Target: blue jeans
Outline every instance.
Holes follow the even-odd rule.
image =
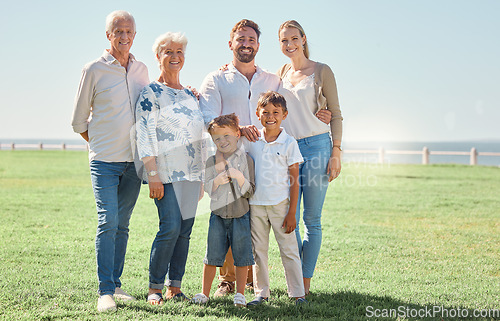
[[[332,148],[332,143],[328,132],[318,135],[297,140],[304,161],[299,167],[299,178],[300,184],[298,201],[296,214],[297,226],[295,230],[302,262],[303,278],[312,278],[319,254],[322,240],[321,213],[329,182],[328,181],[327,168]],[[301,198],[303,202],[304,237],[302,241],[299,227]]]
[[[104,162],[95,160],[90,162],[90,170],[98,217],[98,223],[95,244],[97,263],[97,271],[100,295],[113,294],[116,287],[121,287],[120,279],[123,269],[128,237],[130,218],[140,190],[141,182],[136,173],[134,162]]]
[[[235,218],[223,218],[211,212],[208,234],[206,254],[203,263],[208,265],[212,265],[222,267],[224,263],[229,247],[231,247],[234,262],[234,266],[250,266],[254,264],[250,226],[250,212],[247,213],[241,217]]]
[[[201,186],[201,182],[180,181],[180,182],[164,184],[164,196],[161,200],[155,199],[155,203],[158,209],[159,223],[159,228],[151,248],[149,270],[149,287],[155,289],[163,289],[164,285],[176,287],[181,287],[182,278],[184,274],[188,253],[190,236],[194,222],[194,218],[196,210],[196,205],[189,208],[194,213],[181,212],[178,200],[190,200],[193,204],[197,204]],[[164,283],[167,275],[168,281]]]

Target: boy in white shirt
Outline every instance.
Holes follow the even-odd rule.
[[[295,298],[297,304],[305,303],[302,270],[297,241],[294,232],[296,225],[295,215],[298,198],[299,183],[298,179],[299,171],[299,165],[303,160],[296,140],[287,134],[280,125],[287,115],[286,101],[283,96],[276,92],[268,91],[259,98],[256,114],[263,127],[260,137],[255,143],[243,140],[246,150],[255,161],[255,179],[256,189],[254,194],[250,199],[252,245],[254,249],[255,264],[254,269],[254,290],[256,298],[247,304],[248,306],[257,305],[267,301],[270,294],[270,287],[268,265],[269,232],[272,228],[279,247],[285,274],[289,296]]]

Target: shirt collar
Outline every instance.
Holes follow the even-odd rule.
[[[104,60],[107,64],[120,64],[116,58],[112,55],[111,55],[107,49],[105,49],[102,56]],[[135,61],[136,61],[135,57],[133,54],[129,53],[129,63]]]
[[[237,143],[237,148],[234,153],[229,156],[228,160],[233,159],[235,157],[239,158],[246,153],[246,152],[240,138]]]
[[[241,72],[237,70],[233,63],[232,62],[227,66],[228,70],[226,71],[233,73],[237,73],[241,74]],[[256,71],[255,75],[258,75],[264,71],[257,65],[255,65],[256,69]]]
[[[275,141],[269,143],[275,143],[283,144],[286,142],[286,138],[287,134],[285,129],[283,127],[279,127],[281,128],[281,131],[279,135]],[[264,132],[264,128],[260,129],[260,134],[259,140],[261,140],[265,143],[268,143],[265,139]]]

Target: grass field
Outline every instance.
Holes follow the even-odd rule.
[[[323,213],[323,243],[307,306],[297,309],[287,297],[283,271],[275,242],[271,244],[270,261],[272,296],[270,304],[252,309],[239,309],[232,306],[232,298],[214,299],[206,308],[186,303],[167,302],[163,307],[152,307],[145,303],[148,280],[148,263],[150,247],[157,229],[157,217],[154,204],[147,196],[147,186],[143,188],[131,221],[129,245],[123,278],[123,288],[140,300],[129,304],[120,304],[117,313],[102,315],[96,312],[97,292],[94,244],[96,221],[95,207],[90,181],[86,152],[54,151],[0,151],[0,320],[53,320],[66,319],[89,320],[181,320],[363,320],[390,315],[388,319],[445,320],[467,315],[464,319],[472,319],[475,308],[480,320],[499,320],[500,291],[500,168],[451,165],[400,165],[344,164],[343,173],[330,187]],[[202,266],[209,216],[208,199],[206,195],[200,204],[192,237],[183,290],[189,297],[201,291]],[[247,292],[247,301],[253,297]]]

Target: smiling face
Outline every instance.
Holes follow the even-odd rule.
[[[212,139],[216,146],[218,150],[224,154],[224,156],[228,156],[235,152],[237,148],[237,143],[240,136],[240,132],[231,127],[225,126],[220,127],[215,125],[211,130]]]
[[[263,126],[268,130],[279,130],[281,123],[287,116],[287,112],[281,106],[277,106],[271,103],[269,103],[264,106],[258,108],[256,113],[258,118]]]
[[[170,42],[165,46],[157,57],[157,58],[160,63],[160,67],[163,72],[179,72],[182,68],[184,64],[185,57],[184,56],[184,48],[183,44],[175,42]]]
[[[235,58],[239,61],[243,63],[249,63],[253,61],[258,51],[259,47],[258,36],[256,32],[253,28],[247,27],[243,27],[235,32],[232,39],[229,42],[229,46],[232,51]]]
[[[114,24],[111,32],[106,32],[107,37],[110,42],[111,46],[110,54],[114,56],[124,56],[128,55],[134,39],[136,33],[134,27],[134,23],[127,19],[117,19]]]
[[[290,27],[286,27],[281,30],[279,34],[279,38],[281,50],[287,57],[291,58],[297,55],[304,55],[303,46],[306,42],[306,36],[301,36],[300,31],[296,28]]]

